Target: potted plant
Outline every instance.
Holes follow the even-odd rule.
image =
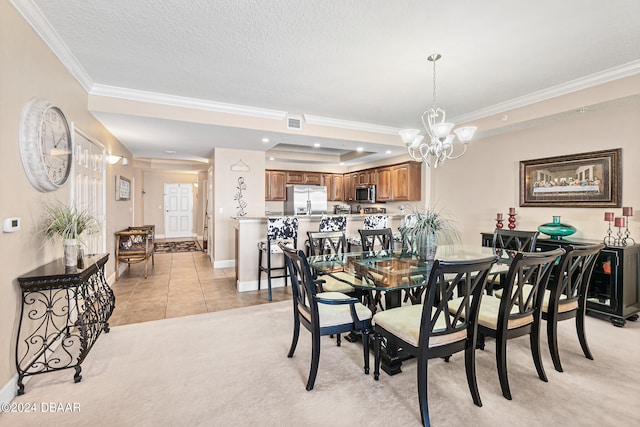
[[[62,203],[44,204],[43,225],[43,231],[47,240],[57,241],[62,240],[64,247],[64,258],[65,266],[77,266],[78,240],[83,233],[92,233],[96,231],[98,224],[94,216],[88,211],[72,206],[68,206]]]
[[[407,215],[403,224],[399,229],[403,243],[403,250],[409,250],[415,253],[423,260],[431,260],[435,259],[436,250],[439,242],[450,245],[460,242],[460,236],[458,231],[455,227],[451,218],[440,210],[435,210],[427,208],[423,211],[415,210],[412,214]]]

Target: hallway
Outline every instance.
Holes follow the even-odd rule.
[[[206,254],[202,252],[187,252],[185,253],[155,253],[155,266],[149,265],[148,279],[144,279],[144,264],[140,263],[131,265],[112,286],[116,299],[116,307],[110,321],[110,326],[115,326],[230,309],[246,306],[268,303],[266,289],[239,293],[236,289],[234,268],[214,269]],[[273,289],[273,302],[291,299],[291,287]]]

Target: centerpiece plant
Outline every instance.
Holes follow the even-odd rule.
[[[423,260],[434,260],[439,243],[450,245],[460,242],[460,235],[451,218],[441,210],[432,209],[428,207],[423,210],[414,209],[412,214],[407,215],[403,224],[399,228],[403,243],[403,249],[415,253]]]
[[[52,241],[63,240],[65,264],[67,266],[75,266],[77,263],[77,249],[78,241],[83,233],[91,234],[97,230],[98,224],[93,214],[86,210],[78,208],[72,205],[67,205],[60,202],[55,203],[46,203],[43,208],[43,232],[47,240]]]

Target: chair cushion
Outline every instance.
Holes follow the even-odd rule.
[[[572,311],[578,309],[578,300],[562,301],[567,299],[567,295],[561,295],[559,301],[558,312],[561,313]],[[548,312],[550,296],[551,296],[551,291],[547,289],[544,293],[544,297],[542,306],[542,310],[545,314]],[[524,285],[523,294],[525,298],[527,298],[532,289],[532,285]],[[498,298],[502,298],[502,290],[498,290],[493,294]]]
[[[318,276],[318,279],[324,280],[326,282],[322,284],[322,288],[324,292],[333,292],[350,293],[355,292],[355,288],[347,283],[338,279],[343,279],[349,282],[356,280],[356,278],[348,273],[340,272],[332,273],[332,276],[324,275]]]
[[[478,324],[485,327],[495,330],[497,329],[499,307],[501,299],[493,295],[482,295],[478,317]],[[508,329],[514,329],[533,322],[533,315],[529,313],[529,315],[509,320],[507,326]],[[449,301],[448,305],[450,312],[456,312],[463,299],[462,297]],[[516,315],[518,312],[518,307],[514,305],[512,308],[511,313]]]
[[[376,313],[373,319],[374,324],[381,327],[414,347],[418,347],[423,304],[418,304],[414,305],[409,305],[391,309]],[[458,331],[444,335],[435,335],[430,337],[429,342],[429,347],[434,347],[466,339],[467,333],[466,328]],[[447,315],[447,313],[441,313],[435,323],[434,331],[443,330],[447,327],[443,315]],[[435,308],[432,308],[432,315],[434,314]]]
[[[341,304],[331,305],[318,302],[319,320],[320,327],[328,327],[353,323],[353,319],[351,315],[350,304]],[[370,319],[373,313],[361,303],[355,303],[356,315],[360,321]],[[317,294],[317,297],[327,299],[338,300],[352,298],[340,292],[323,292]],[[309,321],[311,321],[310,314],[303,310],[298,311]]]

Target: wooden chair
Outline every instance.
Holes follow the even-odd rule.
[[[258,261],[258,290],[260,290],[262,273],[267,273],[268,293],[268,301],[272,301],[272,279],[277,278],[284,278],[284,285],[287,286],[287,271],[286,264],[283,262],[282,266],[276,267],[272,267],[272,255],[281,253],[278,243],[283,241],[291,243],[295,249],[297,246],[298,226],[299,220],[295,217],[276,217],[267,219],[267,240],[258,242],[258,248],[259,252]],[[263,266],[263,255],[266,254],[267,265]],[[282,274],[272,275],[274,271],[282,271]]]
[[[373,317],[375,337],[375,360],[374,379],[379,380],[380,357],[382,337],[389,344],[397,346],[417,357],[417,370],[418,396],[423,426],[430,426],[428,404],[428,359],[446,357],[464,350],[467,381],[474,403],[482,407],[476,379],[475,360],[477,317],[478,309],[486,283],[487,274],[498,258],[494,256],[476,260],[451,262],[435,260],[427,282],[427,293],[424,304],[408,305],[379,312]],[[456,297],[459,304],[456,310],[450,310],[447,302]]]
[[[116,242],[115,246],[116,254],[116,264],[115,269],[116,277],[116,281],[119,280],[119,266],[120,262],[128,263],[128,268],[132,264],[144,262],[144,277],[148,278],[148,261],[150,257],[152,261],[152,266],[154,263],[154,247],[152,237],[147,229],[139,230],[126,230],[115,232]]]
[[[529,334],[530,345],[533,359],[539,378],[546,382],[547,378],[542,363],[539,343],[542,299],[552,271],[558,258],[565,253],[565,249],[559,248],[553,251],[543,252],[521,252],[517,253],[511,263],[503,285],[502,293],[497,295],[485,295],[481,300],[478,316],[478,347],[484,349],[486,335],[495,338],[496,346],[496,363],[503,396],[508,399],[512,398],[508,381],[507,370],[507,340]],[[455,299],[449,302],[449,308],[452,313],[457,313],[463,300]]]
[[[581,347],[586,358],[593,360],[586,338],[585,327],[586,300],[591,277],[598,255],[605,245],[601,243],[596,245],[569,247],[554,271],[554,279],[545,292],[542,304],[542,317],[547,323],[547,334],[548,344],[555,369],[559,372],[563,372],[559,354],[557,338],[557,322],[565,320],[576,318],[576,330]]]
[[[288,247],[282,241],[279,245],[284,254],[292,285],[294,326],[293,337],[288,357],[293,357],[297,345],[301,323],[312,335],[312,354],[310,371],[306,387],[307,391],[313,390],[318,368],[320,352],[320,336],[339,334],[354,331],[359,331],[363,332],[364,370],[365,374],[369,374],[369,336],[371,317],[371,311],[354,298],[340,292],[316,292],[316,285],[307,260],[303,251]]]

